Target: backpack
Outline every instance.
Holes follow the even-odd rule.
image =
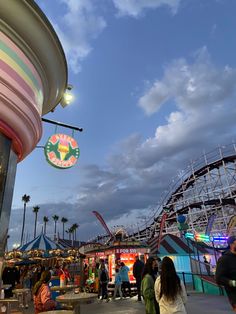
[[[107,275],[105,270],[102,270],[100,278],[101,283],[102,282],[106,282],[107,280]]]

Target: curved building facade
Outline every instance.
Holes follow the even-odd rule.
[[[24,159],[33,150],[40,139],[42,134],[42,127],[41,116],[51,111],[60,103],[67,86],[67,65],[63,49],[59,40],[52,26],[44,14],[34,1],[30,0],[14,0],[4,1],[0,0],[0,247],[1,252],[4,248],[5,240],[7,236],[15,177],[17,163]]]

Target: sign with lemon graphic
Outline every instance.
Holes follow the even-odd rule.
[[[80,153],[80,151],[77,143],[75,139],[67,135],[63,134],[53,134],[48,140],[45,146],[44,151],[47,160],[49,164],[57,168],[62,169],[66,169],[71,167],[75,165],[79,157]]]

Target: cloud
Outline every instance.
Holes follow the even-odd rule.
[[[115,6],[118,11],[120,16],[124,16],[126,15],[134,17],[138,17],[143,14],[144,11],[148,9],[156,9],[163,6],[168,6],[173,14],[176,14],[178,10],[179,6],[181,0],[113,0],[113,2]]]
[[[208,152],[220,145],[230,144],[235,137],[236,130],[235,123],[236,109],[235,105],[236,93],[236,69],[228,66],[220,67],[214,65],[205,46],[194,55],[192,62],[182,59],[175,60],[165,67],[162,78],[155,81],[139,99],[138,103],[148,115],[153,114],[153,119],[160,108],[164,110],[167,102],[172,102],[172,106],[166,114],[166,119],[162,124],[157,126],[151,137],[144,139],[141,134],[132,134],[115,145],[104,167],[96,165],[88,165],[79,169],[84,180],[73,192],[75,200],[71,203],[45,204],[41,206],[40,215],[52,216],[56,213],[69,218],[80,225],[78,232],[79,236],[83,239],[105,232],[92,214],[93,209],[100,212],[110,227],[117,221],[127,226],[140,222],[140,218],[145,217],[148,223],[152,222],[154,212],[162,202],[162,198],[166,196],[170,188],[179,178],[179,174],[187,169],[190,161],[198,158],[204,151]],[[15,230],[17,222],[21,221],[22,211],[14,211],[11,226]],[[53,233],[53,223],[48,232]],[[16,220],[16,214],[20,216]]]
[[[95,39],[103,30],[106,26],[106,22],[104,18],[97,13],[96,8],[93,1],[89,0],[77,1],[79,0],[59,0],[64,5],[66,9],[66,13],[59,19],[54,20],[54,26],[59,37],[61,41],[71,68],[74,73],[80,72],[81,62],[92,50],[91,41]]]
[[[170,100],[174,100],[179,109],[186,114],[191,114],[196,113],[200,110],[205,110],[214,109],[218,106],[222,106],[224,102],[232,97],[235,92],[235,85],[236,71],[227,66],[223,68],[216,68],[212,63],[208,54],[206,47],[204,47],[196,53],[194,63],[190,64],[184,59],[179,59],[174,61],[165,68],[162,80],[156,80],[152,85],[139,100],[138,104],[144,110],[147,115],[151,115],[159,110],[163,104]],[[169,118],[176,120],[177,116]]]

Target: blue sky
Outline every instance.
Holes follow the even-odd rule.
[[[48,165],[42,149],[36,149],[18,166],[12,208],[10,228],[10,245],[18,240],[21,228],[23,210],[22,195],[26,193],[32,197],[27,209],[26,230],[28,239],[32,238],[33,206],[40,205],[38,232],[42,227],[42,217],[57,214],[69,218],[68,227],[76,221],[80,226],[78,233],[81,240],[85,240],[105,232],[92,214],[93,209],[99,211],[110,227],[119,224],[135,228],[153,214],[161,196],[181,170],[186,168],[190,160],[219,145],[230,143],[235,140],[236,53],[235,20],[236,4],[234,0],[222,1],[186,0],[37,0],[38,4],[47,16],[56,30],[65,50],[69,67],[69,82],[74,86],[73,91],[75,99],[72,105],[64,109],[59,106],[56,110],[45,117],[85,128],[84,132],[74,134],[82,152],[78,164],[69,170],[58,170]],[[56,127],[43,123],[44,133],[39,145],[45,145],[47,138],[55,132]],[[51,218],[47,229],[50,236],[53,232],[53,223]],[[71,131],[61,128],[56,130],[71,135]]]

